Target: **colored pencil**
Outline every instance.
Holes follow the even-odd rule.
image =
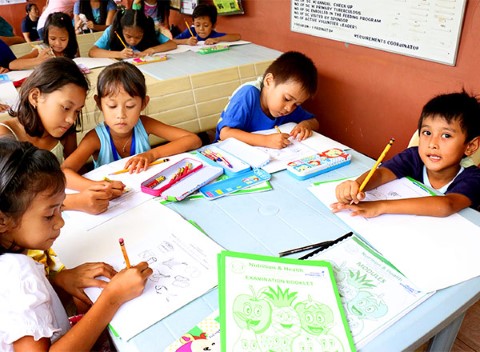
[[[153,162],[149,164],[149,167],[155,165],[170,161],[169,160],[169,158],[163,158],[165,159],[160,159]],[[130,170],[128,169],[122,169],[109,174],[110,175],[116,175],[128,172]]]

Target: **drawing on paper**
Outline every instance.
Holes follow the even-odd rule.
[[[337,283],[340,296],[344,298],[346,315],[352,334],[354,337],[363,331],[365,320],[376,320],[388,314],[388,307],[382,297],[373,292],[377,285],[368,276],[366,272],[362,272],[357,269],[346,267],[344,262],[340,266],[331,261],[332,266]]]
[[[290,291],[289,287],[283,288],[279,286],[275,288],[270,286],[260,288],[257,292],[250,286],[251,293],[242,293],[234,299],[232,309],[234,321],[241,330],[240,335],[234,346],[234,351],[242,352],[267,351],[277,351],[281,352],[294,351],[345,351],[344,347],[341,341],[330,331],[334,324],[334,314],[329,306],[315,300],[309,295],[302,300],[298,292]]]

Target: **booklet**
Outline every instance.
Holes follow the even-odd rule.
[[[421,291],[395,268],[392,264],[356,236],[351,236],[313,255],[307,259],[328,261],[332,265],[337,285],[354,341],[357,349],[359,349],[407,313],[431,296],[434,292]]]
[[[327,345],[329,351],[354,351],[355,349],[335,282],[331,265],[323,261],[303,261],[287,258],[282,258],[226,251],[222,251],[218,256],[219,280],[219,301],[222,351],[324,351]]]
[[[198,351],[219,352],[221,351],[220,338],[220,332],[219,311],[217,310],[207,317],[167,347],[163,352],[183,352]]]

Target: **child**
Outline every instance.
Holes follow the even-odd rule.
[[[119,10],[117,13],[111,26],[106,29],[101,37],[89,51],[89,56],[94,57],[102,57],[122,59],[128,58],[145,56],[174,49],[176,48],[176,44],[171,40],[162,34],[155,32],[154,24],[152,19],[146,17],[142,11],[136,10],[127,10],[123,11]]]
[[[142,10],[147,17],[151,17],[153,19],[157,32],[161,30],[162,27],[168,29],[169,27],[170,1],[165,0],[134,0],[132,5],[132,9],[137,10]]]
[[[40,148],[52,151],[60,162],[76,148],[76,123],[83,107],[88,89],[88,82],[78,67],[71,59],[63,58],[52,58],[39,65],[23,84],[20,93],[18,111],[12,112],[13,118],[0,123],[0,136],[9,136],[21,141],[28,141]],[[123,190],[122,184],[100,181],[88,189],[77,194],[69,194],[64,203],[66,209],[79,210],[95,214],[105,211],[108,207],[109,199],[121,195]]]
[[[117,9],[116,4],[111,0],[77,0],[74,5],[73,11],[74,15],[75,30],[77,34],[88,33],[94,31],[102,31],[111,25]],[[87,23],[83,23],[85,19]]]
[[[149,98],[146,94],[145,78],[137,67],[127,62],[118,62],[105,68],[98,76],[96,101],[99,108],[103,113],[105,121],[87,133],[75,151],[63,162],[63,168],[68,178],[68,186],[78,190],[88,186],[93,182],[74,173],[79,170],[92,154],[95,167],[126,157],[135,155],[125,163],[125,168],[137,173],[147,169],[150,163],[159,158],[198,148],[201,144],[200,138],[194,134],[185,130],[165,124],[157,120],[141,114],[149,102]],[[171,142],[151,149],[148,138],[149,133]],[[75,175],[75,182],[70,184]]]
[[[300,105],[315,94],[317,86],[317,71],[312,61],[302,53],[292,51],[283,54],[268,67],[264,75],[255,82],[250,82],[241,86],[233,93],[229,103],[221,114],[216,130],[216,140],[224,140],[233,137],[251,145],[282,149],[290,144],[289,137],[292,136],[299,140],[303,140],[311,136],[313,130],[318,129],[319,123],[311,114],[302,109]],[[277,133],[266,135],[251,133],[256,131],[269,129],[288,122],[294,122],[298,123],[289,134],[285,133]]]
[[[35,262],[23,252],[25,248],[48,249],[59,235],[64,222],[61,216],[62,203],[65,197],[65,179],[58,162],[53,154],[45,150],[38,149],[29,143],[3,138],[0,142],[0,275],[2,282],[0,289],[0,351],[45,351],[53,347],[59,350],[71,351],[78,350],[90,350],[118,309],[123,303],[140,295],[152,271],[145,262],[121,271],[117,275],[112,267],[102,263],[95,263],[90,266],[95,272],[95,276],[104,275],[111,279],[108,284],[104,282],[100,285],[97,280],[91,280],[87,285],[95,284],[104,288],[100,296],[77,324],[70,329],[68,317],[55,290],[45,276],[43,265]]]
[[[439,196],[408,199],[361,202],[365,196],[364,192],[359,192],[359,186],[363,181],[368,172],[362,175],[354,181],[346,181],[337,186],[336,193],[338,203],[332,204],[333,211],[337,212],[346,209],[352,210],[352,216],[359,215],[366,217],[374,217],[385,213],[408,214],[444,217],[457,212],[464,208],[469,207],[477,208],[480,203],[480,170],[477,166],[461,167],[460,163],[463,157],[472,155],[479,147],[480,141],[480,104],[476,99],[464,92],[440,95],[432,99],[424,106],[418,123],[419,137],[419,146],[409,148],[397,155],[377,169],[367,184],[365,189],[370,190],[398,178],[409,176],[445,194],[445,196]]]
[[[67,14],[60,12],[55,12],[48,16],[45,26],[44,41],[46,48],[40,49],[34,49],[29,53],[15,60],[10,63],[10,69],[14,70],[27,69],[33,68],[51,57],[64,57],[73,58],[78,56],[78,45],[74,29],[70,18]]]
[[[28,3],[26,6],[26,11],[27,15],[25,17],[22,21],[21,26],[22,33],[26,41],[26,42],[30,42],[39,40],[39,36],[37,31],[37,27],[39,16],[39,10],[36,4],[32,3]]]
[[[207,4],[200,4],[195,7],[192,16],[194,26],[187,29],[175,37],[174,41],[178,44],[185,44],[193,46],[197,45],[197,41],[205,41],[205,44],[209,45],[221,42],[231,42],[241,40],[241,35],[236,33],[232,34],[221,33],[214,30],[217,18],[217,10],[215,5]]]

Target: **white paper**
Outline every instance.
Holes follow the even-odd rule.
[[[0,103],[6,104],[8,105],[15,110],[17,105],[19,102],[19,94],[12,81],[6,81],[0,83]]]
[[[126,173],[115,175],[110,174],[123,169],[129,157],[102,166],[87,173],[84,176],[92,180],[100,181],[107,177],[112,180],[117,180],[123,182],[129,191],[120,197],[116,199],[111,200],[107,211],[101,214],[93,215],[77,211],[63,211],[63,217],[68,221],[74,223],[78,226],[86,230],[90,230],[111,219],[122,214],[132,208],[154,197],[154,196],[141,192],[141,183],[177,161],[186,157],[196,158],[190,154],[184,153],[169,157],[169,161],[161,164],[151,166],[146,171],[132,174]],[[76,193],[75,191],[67,190],[67,193]]]
[[[336,281],[352,334],[357,350],[362,347],[404,315],[433,294],[419,291],[410,281],[388,264],[385,260],[355,237],[351,236],[339,243],[309,258],[313,260],[324,260],[330,262],[333,267]]]
[[[33,72],[33,70],[16,70],[14,71],[10,71],[6,73],[11,81],[14,82],[18,81],[30,76]]]
[[[448,287],[480,275],[480,257],[477,252],[480,247],[480,227],[472,223],[457,213],[444,218],[425,216],[386,214],[374,218],[352,217],[349,211],[343,211],[335,214],[365,239],[419,288],[424,291],[433,291]],[[368,200],[409,198],[430,195],[406,178],[390,182],[375,189],[367,192]],[[335,194],[335,188],[339,181],[311,186],[309,190],[328,207],[336,201]]]
[[[268,164],[262,167],[267,172],[272,173],[286,169],[288,163],[291,161],[333,148],[338,148],[344,150],[350,149],[350,148],[342,144],[320,134],[316,132],[313,132],[312,136],[300,142],[291,137],[290,140],[291,144],[285,148],[281,149],[276,149],[264,147],[255,147],[258,149],[269,155],[270,161]],[[290,133],[292,129],[296,126],[296,123],[287,123],[279,127],[283,133]],[[275,129],[271,129],[268,130],[254,132],[261,134],[272,134],[279,132]]]
[[[104,67],[112,64],[118,62],[117,60],[109,58],[98,58],[82,57],[78,57],[73,59],[77,64],[77,65],[81,64],[85,66],[90,69],[101,67]]]
[[[124,340],[128,340],[150,326],[196,298],[200,296],[217,285],[217,272],[216,257],[222,248],[175,212],[153,200],[143,206],[141,211],[134,211],[125,217],[117,217],[111,223],[100,226],[95,231],[99,236],[116,229],[117,236],[125,238],[125,246],[132,266],[142,261],[146,261],[154,272],[148,280],[142,295],[122,305],[113,318],[110,324],[119,336]],[[109,255],[101,259],[111,264],[117,271],[123,269],[125,265],[122,253],[118,241],[110,243]],[[97,288],[87,288],[86,293],[94,302],[102,291]]]

